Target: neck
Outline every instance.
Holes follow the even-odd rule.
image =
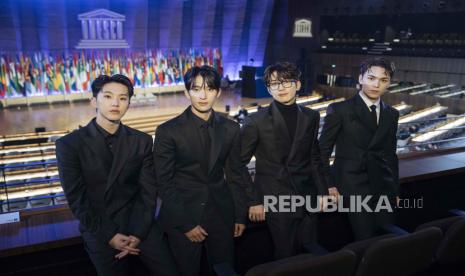
[[[374,104],[376,104],[376,103],[379,99],[380,98],[376,98],[374,99],[370,97],[362,90],[363,95],[370,101]]]
[[[116,132],[118,129],[120,122],[120,120],[116,121],[112,121],[98,114],[96,118],[96,123],[105,130],[109,133],[112,134],[116,133]]]
[[[283,102],[275,101],[278,102],[280,104],[288,106],[290,106],[296,103],[296,98],[293,98],[293,99],[287,102]]]
[[[201,112],[197,110],[193,107],[191,105],[191,110],[193,114],[202,119],[205,121],[206,121],[210,118],[212,111],[212,109],[211,109],[207,112]]]

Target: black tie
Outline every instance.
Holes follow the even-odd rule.
[[[372,119],[373,122],[375,127],[377,127],[378,123],[377,120],[376,105],[371,105],[370,107],[371,111],[371,115]]]

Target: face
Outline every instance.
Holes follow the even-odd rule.
[[[276,101],[286,105],[290,105],[294,103],[296,99],[296,93],[301,87],[300,81],[292,80],[287,80],[281,81],[279,80],[276,71],[271,74],[270,82],[268,85],[268,91]]]
[[[204,81],[202,76],[197,76],[194,81],[190,90],[185,92],[186,97],[191,101],[191,106],[197,111],[201,113],[206,113],[210,112],[214,104],[219,97],[222,92],[209,87]]]
[[[116,122],[120,120],[125,114],[129,107],[130,100],[127,87],[123,84],[112,82],[113,83],[108,83],[103,86],[101,91],[97,94],[97,98],[93,97],[91,102],[93,106],[97,109],[97,115],[109,121]]]
[[[384,94],[390,83],[390,77],[388,72],[382,67],[376,66],[372,66],[365,72],[363,76],[361,74],[359,77],[359,81],[362,90],[365,95],[370,99],[375,101],[381,97]]]

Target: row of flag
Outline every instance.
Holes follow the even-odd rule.
[[[222,74],[222,68],[221,53],[219,49],[165,50],[130,51],[122,50],[85,51],[66,53],[47,53],[41,52],[12,54],[8,53],[0,53],[0,98],[70,93],[90,91],[90,86],[93,80],[100,75],[104,74],[108,75],[121,74],[128,76],[136,87],[153,87],[183,83],[183,75],[194,66],[210,65],[216,69]]]

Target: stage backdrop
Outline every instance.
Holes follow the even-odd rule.
[[[73,51],[83,38],[83,23],[78,19],[79,15],[85,14],[100,9],[105,9],[125,17],[121,27],[122,36],[132,51],[158,50],[179,50],[217,48],[221,50],[224,73],[231,78],[238,78],[238,72],[243,64],[248,64],[253,58],[254,64],[261,67],[267,40],[274,0],[130,0],[1,0],[0,8],[0,51],[16,53],[20,51],[28,52],[47,51]]]

